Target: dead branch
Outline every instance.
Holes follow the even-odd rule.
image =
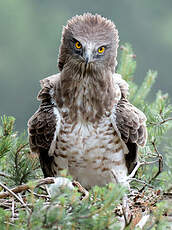
[[[12,208],[11,206],[12,212],[12,222],[14,222],[15,212],[15,208],[14,197],[12,200]]]
[[[135,181],[139,183],[141,183],[151,188],[155,188],[153,186],[149,184],[144,181],[134,178],[131,178],[130,181]]]
[[[137,227],[141,229],[143,229],[150,217],[150,215],[144,215],[139,222],[135,227]]]
[[[7,190],[9,195],[11,195],[17,199],[22,205],[30,211],[30,210],[27,206],[23,201],[24,200],[22,200],[10,189],[2,183],[0,181],[0,186],[6,190]]]
[[[7,192],[1,192],[0,195],[0,199],[3,198],[5,198],[11,195],[14,196],[13,194],[18,193],[25,191],[26,191],[31,188],[30,187],[28,184],[26,184],[20,185],[12,189],[8,189],[6,186],[1,183],[0,182],[0,186],[7,190]],[[45,184],[50,184],[54,183],[54,178],[52,177],[46,177],[48,178],[41,179],[34,182],[35,186],[33,187],[38,187]]]
[[[152,143],[155,153],[156,151],[157,157],[158,157],[157,162],[159,162],[159,165],[157,173],[149,180],[148,184],[150,184],[163,170],[163,158],[162,154],[160,154],[155,143],[155,139]],[[138,191],[141,192],[146,188],[144,187],[148,186],[146,184]]]
[[[52,197],[48,195],[40,194],[36,193],[29,189],[28,188],[28,192],[33,193],[33,195],[39,198],[41,198],[50,199]]]
[[[124,219],[124,226],[123,230],[124,229],[129,226],[131,222],[133,217],[129,208],[129,204],[127,195],[126,194],[123,198],[122,203],[122,211]]]
[[[0,172],[0,176],[8,178],[11,178],[11,176],[3,172]]]

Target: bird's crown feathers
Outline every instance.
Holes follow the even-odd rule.
[[[93,39],[97,38],[100,40],[105,40],[110,39],[108,40],[115,39],[117,43],[118,41],[118,32],[116,28],[114,23],[110,20],[97,14],[94,15],[90,13],[85,13],[82,15],[77,15],[73,17],[69,20],[68,21],[67,25],[64,27],[63,34],[67,33],[68,32],[78,37],[85,37],[85,39]]]

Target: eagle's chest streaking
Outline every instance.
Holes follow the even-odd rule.
[[[81,121],[71,122],[68,113],[64,113],[62,117],[61,124],[61,128],[58,137],[58,141],[56,145],[56,149],[54,155],[54,162],[52,166],[54,174],[58,175],[59,170],[67,169],[74,179],[78,180],[84,187],[89,188],[95,185],[101,186],[106,184],[110,182],[116,182],[111,171],[113,169],[116,171],[120,178],[124,178],[127,174],[127,169],[125,163],[124,153],[122,144],[120,139],[116,133],[111,123],[109,116],[105,115],[98,121],[93,123]]]

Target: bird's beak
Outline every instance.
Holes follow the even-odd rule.
[[[87,46],[85,51],[83,55],[84,58],[86,63],[87,64],[92,61],[93,61],[93,54],[92,50],[93,50],[91,45],[89,46]]]
[[[85,52],[84,57],[86,64],[88,64],[91,60],[92,62],[92,52]]]

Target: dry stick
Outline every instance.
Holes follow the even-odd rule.
[[[135,181],[139,183],[141,183],[151,188],[155,188],[153,186],[149,184],[144,181],[134,178],[132,178],[131,181]]]
[[[0,186],[1,186],[9,192],[1,192],[0,195],[0,200],[1,198],[5,198],[9,196],[10,196],[10,194],[14,196],[13,194],[22,192],[27,190],[31,187],[28,184],[20,185],[12,189],[8,189],[6,186],[1,183],[0,182]],[[34,187],[38,187],[44,184],[50,184],[54,183],[54,178],[52,177],[48,177],[44,179],[42,179],[35,181],[36,186]]]
[[[55,183],[54,178],[55,177],[46,177],[48,178],[41,179],[36,181],[36,187],[38,187],[45,184],[50,184]]]
[[[10,194],[18,200],[24,207],[28,209],[29,213],[31,211],[28,207],[23,201],[24,200],[22,200],[10,189],[6,186],[0,182],[0,186],[3,188],[8,191],[9,195],[10,195]]]
[[[156,177],[162,172],[163,168],[163,159],[162,154],[160,154],[155,144],[155,142],[152,142],[152,144],[154,148],[154,149],[157,154],[159,158],[159,171],[157,173]],[[153,177],[153,179],[154,179],[154,178]]]
[[[20,193],[18,195],[20,199],[24,202],[22,197]]]
[[[127,176],[126,180],[130,182],[133,181],[134,181],[144,184],[144,187],[140,190],[138,191],[142,191],[142,189],[143,189],[147,186],[152,188],[154,187],[149,184],[151,181],[148,183],[147,183],[144,181],[134,178],[133,178],[140,167],[140,166],[145,165],[153,164],[157,162],[159,162],[160,165],[160,161],[162,161],[161,157],[162,158],[161,154],[158,153],[159,159],[153,161],[145,162],[137,162],[137,164],[133,170],[130,175]],[[119,183],[118,179],[114,171],[115,170],[111,170],[111,172],[116,181],[116,183]],[[160,171],[159,169],[158,173],[150,180],[155,179],[155,177],[157,177],[162,170]]]
[[[156,146],[155,141],[153,141],[152,144],[156,153],[158,157],[157,161],[159,162],[159,168],[157,173],[149,180],[148,184],[150,184],[152,181],[153,180],[162,172],[163,168],[163,158],[161,154],[159,152]],[[141,192],[146,188],[144,187],[148,186],[146,184],[138,191]]]
[[[23,191],[25,191],[30,187],[26,184],[22,185],[20,185],[10,190],[14,193],[19,193]],[[11,195],[10,194],[9,192],[8,192],[1,192],[0,195],[0,200],[1,198],[5,198]]]
[[[4,221],[4,224],[9,224],[7,225],[15,226],[16,228],[16,224],[9,222]],[[8,229],[7,227],[6,229]]]
[[[50,198],[51,196],[51,195],[48,187],[45,183],[45,188],[47,193]]]
[[[14,218],[15,214],[14,210],[15,210],[14,197],[12,199],[12,222],[14,222]]]
[[[141,183],[143,183],[146,185],[141,189],[145,188],[145,186],[154,187],[149,184],[143,181],[139,180],[135,178],[133,178],[140,167],[140,166],[145,165],[153,164],[159,161],[160,164],[160,159],[162,160],[162,157],[160,153],[159,155],[159,153],[156,148],[155,148],[159,158],[158,160],[151,161],[149,162],[138,162],[137,164],[131,173],[127,178],[128,181],[130,181],[134,180]],[[132,215],[129,221],[127,221],[127,218],[126,213],[124,209],[124,205],[122,205],[122,210],[124,218],[125,223],[125,227],[123,228],[125,228],[130,225],[130,224],[132,220]],[[146,221],[147,223],[147,221],[149,217],[148,215],[145,220],[145,218],[143,218],[142,222],[141,221],[140,226],[141,226],[146,223],[144,222]],[[111,171],[113,175],[116,180],[117,183],[119,183],[115,173],[114,170],[111,170]],[[159,175],[160,171],[158,174]],[[155,176],[157,176],[156,174]],[[143,221],[144,223],[142,223]]]
[[[123,206],[122,208],[122,212],[124,219],[124,226],[122,230],[126,229],[126,227],[128,227],[131,223],[133,219],[133,218],[132,214],[129,219],[128,221],[125,211]]]
[[[137,162],[137,164],[133,170],[127,177],[128,182],[129,181],[134,179],[133,178],[137,172],[140,167],[140,166],[145,165],[153,164],[159,161],[159,159],[157,160],[146,162],[142,161],[144,162]],[[142,183],[144,183],[143,181]]]
[[[125,223],[124,229],[131,224],[131,223],[133,216],[132,216],[130,211],[129,208],[127,200],[128,200],[128,198],[126,195],[123,197],[122,206],[122,210],[124,219],[124,223]]]
[[[0,207],[5,208],[11,208],[11,204],[2,203],[4,204],[0,204]]]
[[[127,180],[129,180],[134,177],[136,173],[140,167],[140,166],[146,164],[143,162],[138,162],[137,164],[131,173],[127,178]]]
[[[139,222],[140,223],[136,223],[138,224],[134,227],[139,227],[140,229],[144,229],[143,228],[146,224],[148,221],[150,217],[150,215],[144,215]]]
[[[11,176],[3,172],[0,172],[0,176],[6,177],[7,178],[11,178]]]
[[[172,198],[172,193],[170,192],[164,192],[163,195],[169,197],[167,198]]]
[[[28,192],[33,193],[33,195],[34,195],[39,198],[43,198],[50,199],[50,196],[36,193],[29,189],[28,188]]]
[[[137,164],[133,170],[130,175],[127,176],[126,180],[129,181],[136,180],[141,183],[143,183],[147,185],[152,186],[147,183],[143,181],[133,178],[140,167],[140,166],[145,165],[153,164],[159,161],[159,159],[157,160],[146,162],[137,162]],[[119,183],[118,179],[114,171],[115,170],[111,170],[111,172],[113,175],[117,183]]]

